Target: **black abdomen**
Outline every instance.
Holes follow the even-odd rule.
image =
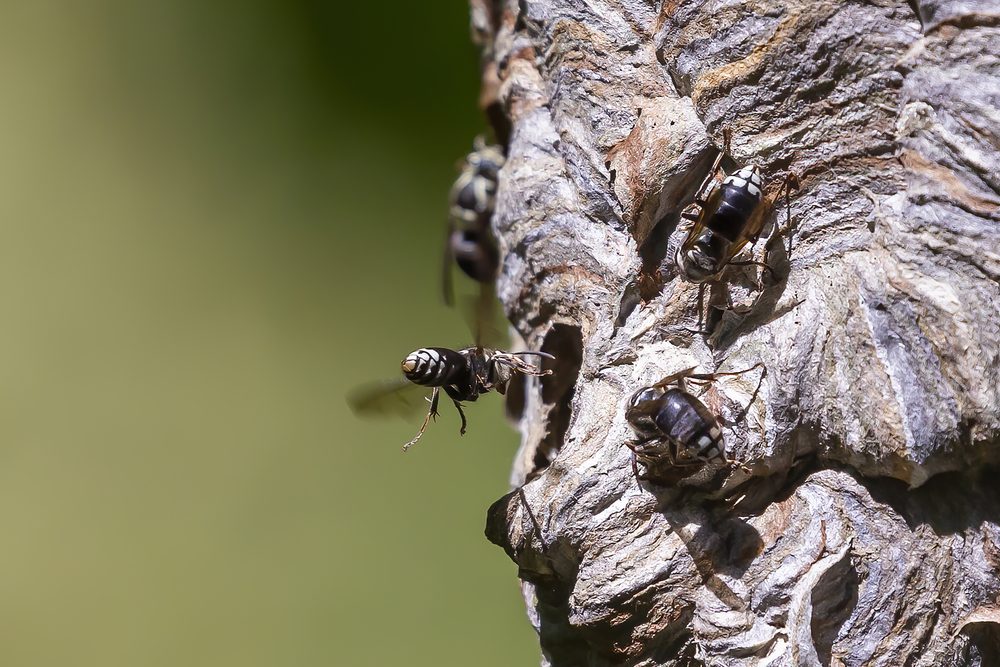
[[[432,347],[418,349],[406,357],[402,364],[402,369],[407,379],[416,384],[427,386],[442,386],[462,383],[467,381],[469,373],[468,361],[465,356],[458,352],[447,348]]]
[[[455,229],[449,241],[455,261],[464,273],[478,282],[491,282],[496,275],[499,265],[499,254],[493,239],[489,236],[488,227],[475,228],[471,227],[463,229]]]
[[[722,438],[717,419],[704,404],[692,395],[678,389],[669,389],[664,394],[661,407],[655,418],[656,424],[663,434],[679,444],[678,451],[694,456],[712,459],[722,454]]]
[[[705,223],[706,227],[731,242],[736,242],[741,238],[745,225],[761,202],[762,194],[761,187],[762,181],[759,169],[752,166],[746,167],[727,177],[720,186],[719,204]]]

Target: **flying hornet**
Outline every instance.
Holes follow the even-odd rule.
[[[416,435],[402,447],[405,452],[421,438],[431,419],[437,418],[441,390],[451,399],[461,418],[460,434],[465,435],[467,428],[467,421],[461,403],[476,401],[480,395],[493,391],[505,394],[509,383],[518,374],[526,376],[543,376],[551,374],[552,370],[543,370],[522,358],[532,356],[554,359],[550,354],[533,351],[509,352],[476,346],[457,350],[440,347],[421,348],[410,353],[400,364],[404,378],[395,382],[361,389],[349,397],[349,403],[358,414],[372,414],[402,409],[405,413],[420,402],[413,397],[422,388],[430,388],[429,409]]]
[[[755,244],[761,233],[768,213],[774,207],[774,198],[766,198],[763,193],[764,183],[761,169],[755,165],[746,166],[727,176],[721,168],[722,159],[729,154],[731,132],[727,129],[723,132],[724,144],[711,169],[695,195],[694,202],[681,213],[682,222],[679,228],[686,233],[683,242],[675,254],[674,261],[681,276],[688,281],[700,284],[718,279],[727,266],[761,265],[773,276],[773,270],[767,263],[752,260],[732,261],[747,243]],[[789,174],[783,179],[789,230],[791,226],[790,211],[787,207],[790,188],[798,188],[798,178],[793,174]],[[720,184],[717,177],[720,173],[724,177]]]
[[[452,282],[453,262],[469,277],[480,284],[483,290],[490,290],[498,272],[500,261],[498,248],[490,227],[490,223],[494,209],[499,172],[505,160],[502,148],[496,145],[487,145],[483,137],[477,137],[474,143],[474,150],[466,157],[461,171],[450,192],[449,199],[449,221],[444,254],[443,279],[443,290],[445,302],[449,305],[454,304],[454,288]]]
[[[416,349],[401,361],[402,379],[360,388],[349,395],[348,402],[357,414],[368,415],[394,412],[407,417],[427,400],[429,408],[417,434],[402,447],[405,452],[421,438],[431,419],[437,419],[441,390],[451,399],[461,419],[461,436],[467,431],[467,422],[461,402],[475,402],[480,395],[493,391],[503,395],[516,376],[547,376],[553,372],[528,363],[523,357],[555,358],[548,353],[537,351],[506,352],[497,345],[499,332],[492,328],[492,295],[482,291],[478,298],[462,304],[463,315],[472,332],[476,345],[459,349],[428,347]],[[429,395],[422,394],[428,387],[431,391]]]
[[[649,471],[666,467],[680,471],[693,470],[708,464],[726,464],[730,462],[726,454],[720,423],[725,421],[715,414],[698,398],[688,391],[688,383],[706,388],[719,377],[741,375],[759,368],[763,369],[759,382],[749,403],[731,424],[737,424],[744,419],[749,408],[755,399],[766,374],[763,364],[759,363],[740,371],[703,374],[694,373],[694,368],[685,369],[664,378],[655,384],[640,389],[630,397],[626,411],[626,420],[640,438],[627,444],[632,451],[632,468],[637,480],[650,479]],[[638,466],[640,462],[648,473],[640,476]]]

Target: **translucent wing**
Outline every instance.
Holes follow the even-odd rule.
[[[476,347],[496,349],[502,349],[506,347],[506,338],[502,324],[497,312],[497,302],[495,290],[492,283],[481,283],[478,295],[465,298],[462,303],[462,312],[472,335]]]
[[[390,416],[409,417],[427,410],[426,398],[430,389],[412,383],[403,378],[396,380],[367,384],[353,390],[348,394],[347,401],[352,410],[357,414],[365,417],[378,416]]]
[[[753,213],[748,221],[744,230],[739,239],[731,245],[726,260],[727,263],[742,251],[748,242],[755,242],[759,236],[767,217],[766,215],[768,207],[762,202]]]
[[[663,378],[652,386],[661,388],[665,388],[682,378],[688,378],[694,376],[693,370],[694,372],[697,367],[692,367],[682,370]]]
[[[722,194],[722,190],[719,182],[710,176],[711,182],[710,188],[705,195],[705,202],[700,208],[696,208],[694,204],[684,210],[694,209],[698,211],[697,218],[691,225],[691,229],[687,232],[682,245],[682,252],[687,252],[702,234],[708,220],[710,216],[710,212],[714,211],[718,208]]]
[[[444,302],[449,307],[454,305],[455,296],[454,291],[453,273],[454,267],[454,256],[452,248],[452,237],[455,231],[455,225],[453,221],[449,221],[447,227],[443,254],[442,271],[442,286]]]
[[[662,379],[653,386],[663,388],[665,388],[682,378],[698,384],[704,384],[709,383],[720,377],[727,376],[738,376],[760,368],[764,369],[762,376],[766,375],[766,368],[762,362],[758,362],[752,366],[739,371],[718,372],[710,373],[695,373],[696,367],[687,368],[672,374]]]

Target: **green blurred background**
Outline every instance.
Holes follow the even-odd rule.
[[[464,0],[428,3],[384,2],[58,2],[10,0],[0,10],[0,290],[4,314],[0,328],[0,660],[5,665],[537,665],[537,641],[524,616],[512,563],[482,536],[487,505],[503,494],[516,441],[494,396],[470,407],[471,433],[460,441],[450,410],[410,454],[399,452],[419,422],[358,422],[344,405],[344,393],[361,382],[398,373],[398,361],[415,346],[465,344],[469,336],[459,316],[442,307],[436,290],[447,190],[483,121],[476,108],[477,66]]]

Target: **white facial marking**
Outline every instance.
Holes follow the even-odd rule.
[[[760,197],[761,191],[758,186],[752,183],[747,183],[747,189],[750,194],[756,197]]]
[[[702,449],[711,445],[712,441],[709,437],[705,436],[701,436],[698,441],[698,445]]]
[[[736,186],[742,188],[747,186],[747,181],[737,176],[731,176],[726,179],[727,184],[728,183]]]

